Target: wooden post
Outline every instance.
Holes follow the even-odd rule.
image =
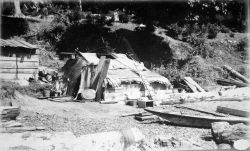
[[[91,83],[91,88],[95,90],[96,90],[98,82],[99,77],[102,69],[103,68],[106,57],[107,56],[101,56],[101,58],[100,58],[98,66],[96,68],[94,76]]]
[[[102,70],[100,74],[100,76],[97,84],[96,91],[96,101],[100,101],[101,97],[102,92],[103,94],[102,86],[103,82],[107,75],[108,70],[110,62],[110,59],[106,59],[108,60],[105,60]]]

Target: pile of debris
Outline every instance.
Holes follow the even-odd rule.
[[[16,120],[20,113],[20,107],[14,106],[0,106],[0,133],[19,133],[23,132],[30,131],[44,130],[46,128],[40,127],[28,127],[21,125],[23,124],[17,121]]]

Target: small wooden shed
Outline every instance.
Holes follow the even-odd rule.
[[[0,57],[0,79],[13,80],[20,80],[24,79],[28,80],[30,77],[37,78],[38,69],[39,63],[38,47],[21,40],[17,40],[9,39],[8,40],[0,39],[1,52]]]

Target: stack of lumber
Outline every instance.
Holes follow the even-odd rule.
[[[141,112],[143,113],[136,114],[134,118],[137,120],[141,121],[150,120],[154,120],[158,117],[157,116],[152,114],[148,112]]]
[[[0,106],[0,115],[1,121],[6,121],[15,120],[16,118],[20,113],[20,109],[19,107],[9,106]]]

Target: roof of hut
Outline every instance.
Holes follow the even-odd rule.
[[[26,41],[21,40],[7,39],[9,40],[0,39],[0,46],[3,47],[20,47],[28,49],[37,49],[38,47],[29,43],[25,42]]]
[[[151,71],[146,68],[143,63],[130,59],[124,54],[111,54],[116,56],[116,58],[115,59],[111,59],[109,67],[107,76],[105,80],[106,83],[113,87],[117,87],[123,82],[129,83],[132,82],[136,82],[140,83],[144,81],[145,80],[151,83],[155,82],[167,85],[171,85],[168,79],[164,77],[157,73]],[[99,61],[99,59],[96,54],[97,53],[80,53],[80,54],[87,64],[98,65]]]

